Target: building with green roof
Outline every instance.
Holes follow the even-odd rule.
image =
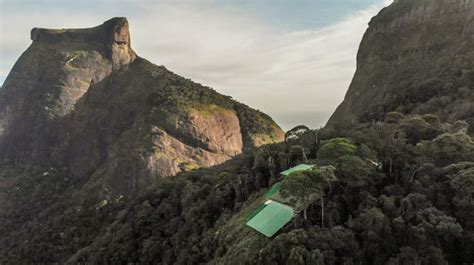
[[[287,176],[294,172],[307,170],[311,169],[315,167],[315,165],[300,164],[300,165],[290,168],[284,171],[280,172],[280,175]]]
[[[296,210],[300,209],[305,206],[304,205],[300,205],[296,202],[295,198],[290,197],[284,198],[280,195],[281,183],[282,182],[277,182],[279,183],[274,184],[271,189],[267,192],[266,197],[271,200],[279,202],[290,206],[294,209]],[[286,170],[280,173],[284,178],[292,173],[302,171],[309,170],[315,167],[315,165],[314,165],[301,164],[297,166]]]
[[[262,234],[268,237],[272,237],[276,233],[290,221],[294,216],[294,210],[290,207],[286,205],[270,200],[265,203],[263,207],[259,207],[251,216],[250,220],[246,224]]]
[[[282,182],[278,182],[274,184],[271,188],[266,194],[266,198],[268,199],[272,199],[272,197],[276,194],[280,192]]]
[[[247,217],[246,222],[247,225],[252,228],[268,237],[272,236],[288,223],[295,215],[295,209],[301,209],[305,206],[300,205],[291,198],[284,198],[280,195],[281,183],[280,181],[272,186],[265,196],[267,200],[264,204],[260,205],[254,212]],[[294,172],[308,170],[314,168],[316,165],[310,165],[302,164],[286,170],[280,173],[284,178]]]

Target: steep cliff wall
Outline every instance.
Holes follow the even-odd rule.
[[[357,58],[357,70],[343,102],[337,109],[327,124],[329,127],[350,125],[356,123],[383,119],[385,113],[392,111],[415,114],[434,113],[447,120],[467,119],[474,126],[474,0],[398,0],[380,12],[370,23],[361,43]]]

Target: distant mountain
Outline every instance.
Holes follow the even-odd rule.
[[[439,115],[442,120],[454,121],[460,119],[466,119],[474,132],[474,1],[430,0],[397,0],[388,7],[384,8],[370,23],[361,43],[357,58],[357,70],[343,102],[329,120],[328,126],[349,126],[358,122],[379,121],[389,112],[395,111],[407,114],[418,114],[433,113]]]
[[[62,169],[71,177],[84,180],[90,179],[105,180],[104,185],[120,193],[131,194],[151,185],[158,177],[175,175],[179,172],[219,164],[250,148],[281,141],[284,133],[270,117],[213,90],[172,73],[164,67],[155,65],[140,57],[132,50],[128,21],[124,18],[114,18],[94,28],[82,29],[48,29],[34,28],[31,32],[32,44],[21,56],[4,83],[0,96],[0,157],[14,163],[27,163],[49,165]]]

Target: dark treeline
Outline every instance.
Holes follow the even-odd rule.
[[[7,191],[15,205],[9,209],[1,223],[0,238],[0,263],[10,264],[66,262],[74,263],[113,264],[137,263],[144,264],[362,264],[471,264],[474,260],[474,144],[467,122],[443,123],[435,115],[405,116],[398,113],[388,113],[384,122],[368,123],[350,128],[310,130],[302,125],[287,133],[285,143],[268,145],[247,153],[217,167],[192,171],[173,178],[161,178],[156,185],[134,199],[117,197],[98,200],[99,191],[88,191],[79,183],[72,183],[59,172],[51,170],[45,175],[42,169],[27,167],[13,170],[7,165],[2,165],[2,177],[15,177],[21,180]],[[245,218],[262,200],[264,192],[279,179],[279,172],[300,163],[315,163],[320,168],[332,168],[334,174],[330,184],[322,186],[322,194],[276,235],[269,239],[245,226]]]

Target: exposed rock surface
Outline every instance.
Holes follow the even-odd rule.
[[[474,0],[398,0],[383,10],[371,21],[362,41],[357,58],[357,70],[344,100],[328,122],[329,127],[350,125],[362,121],[380,120],[387,112],[394,111],[415,114],[435,113],[444,119],[451,121],[462,119],[469,120],[472,129],[474,125]]]
[[[16,63],[0,91],[0,158],[15,162],[51,164],[64,169],[74,178],[96,180],[121,193],[133,193],[150,185],[156,177],[175,175],[179,172],[221,163],[251,147],[282,140],[283,132],[268,116],[220,94],[209,88],[180,77],[161,66],[157,66],[137,56],[131,47],[127,20],[123,18],[114,18],[99,26],[87,29],[32,29],[31,36],[33,42]]]

